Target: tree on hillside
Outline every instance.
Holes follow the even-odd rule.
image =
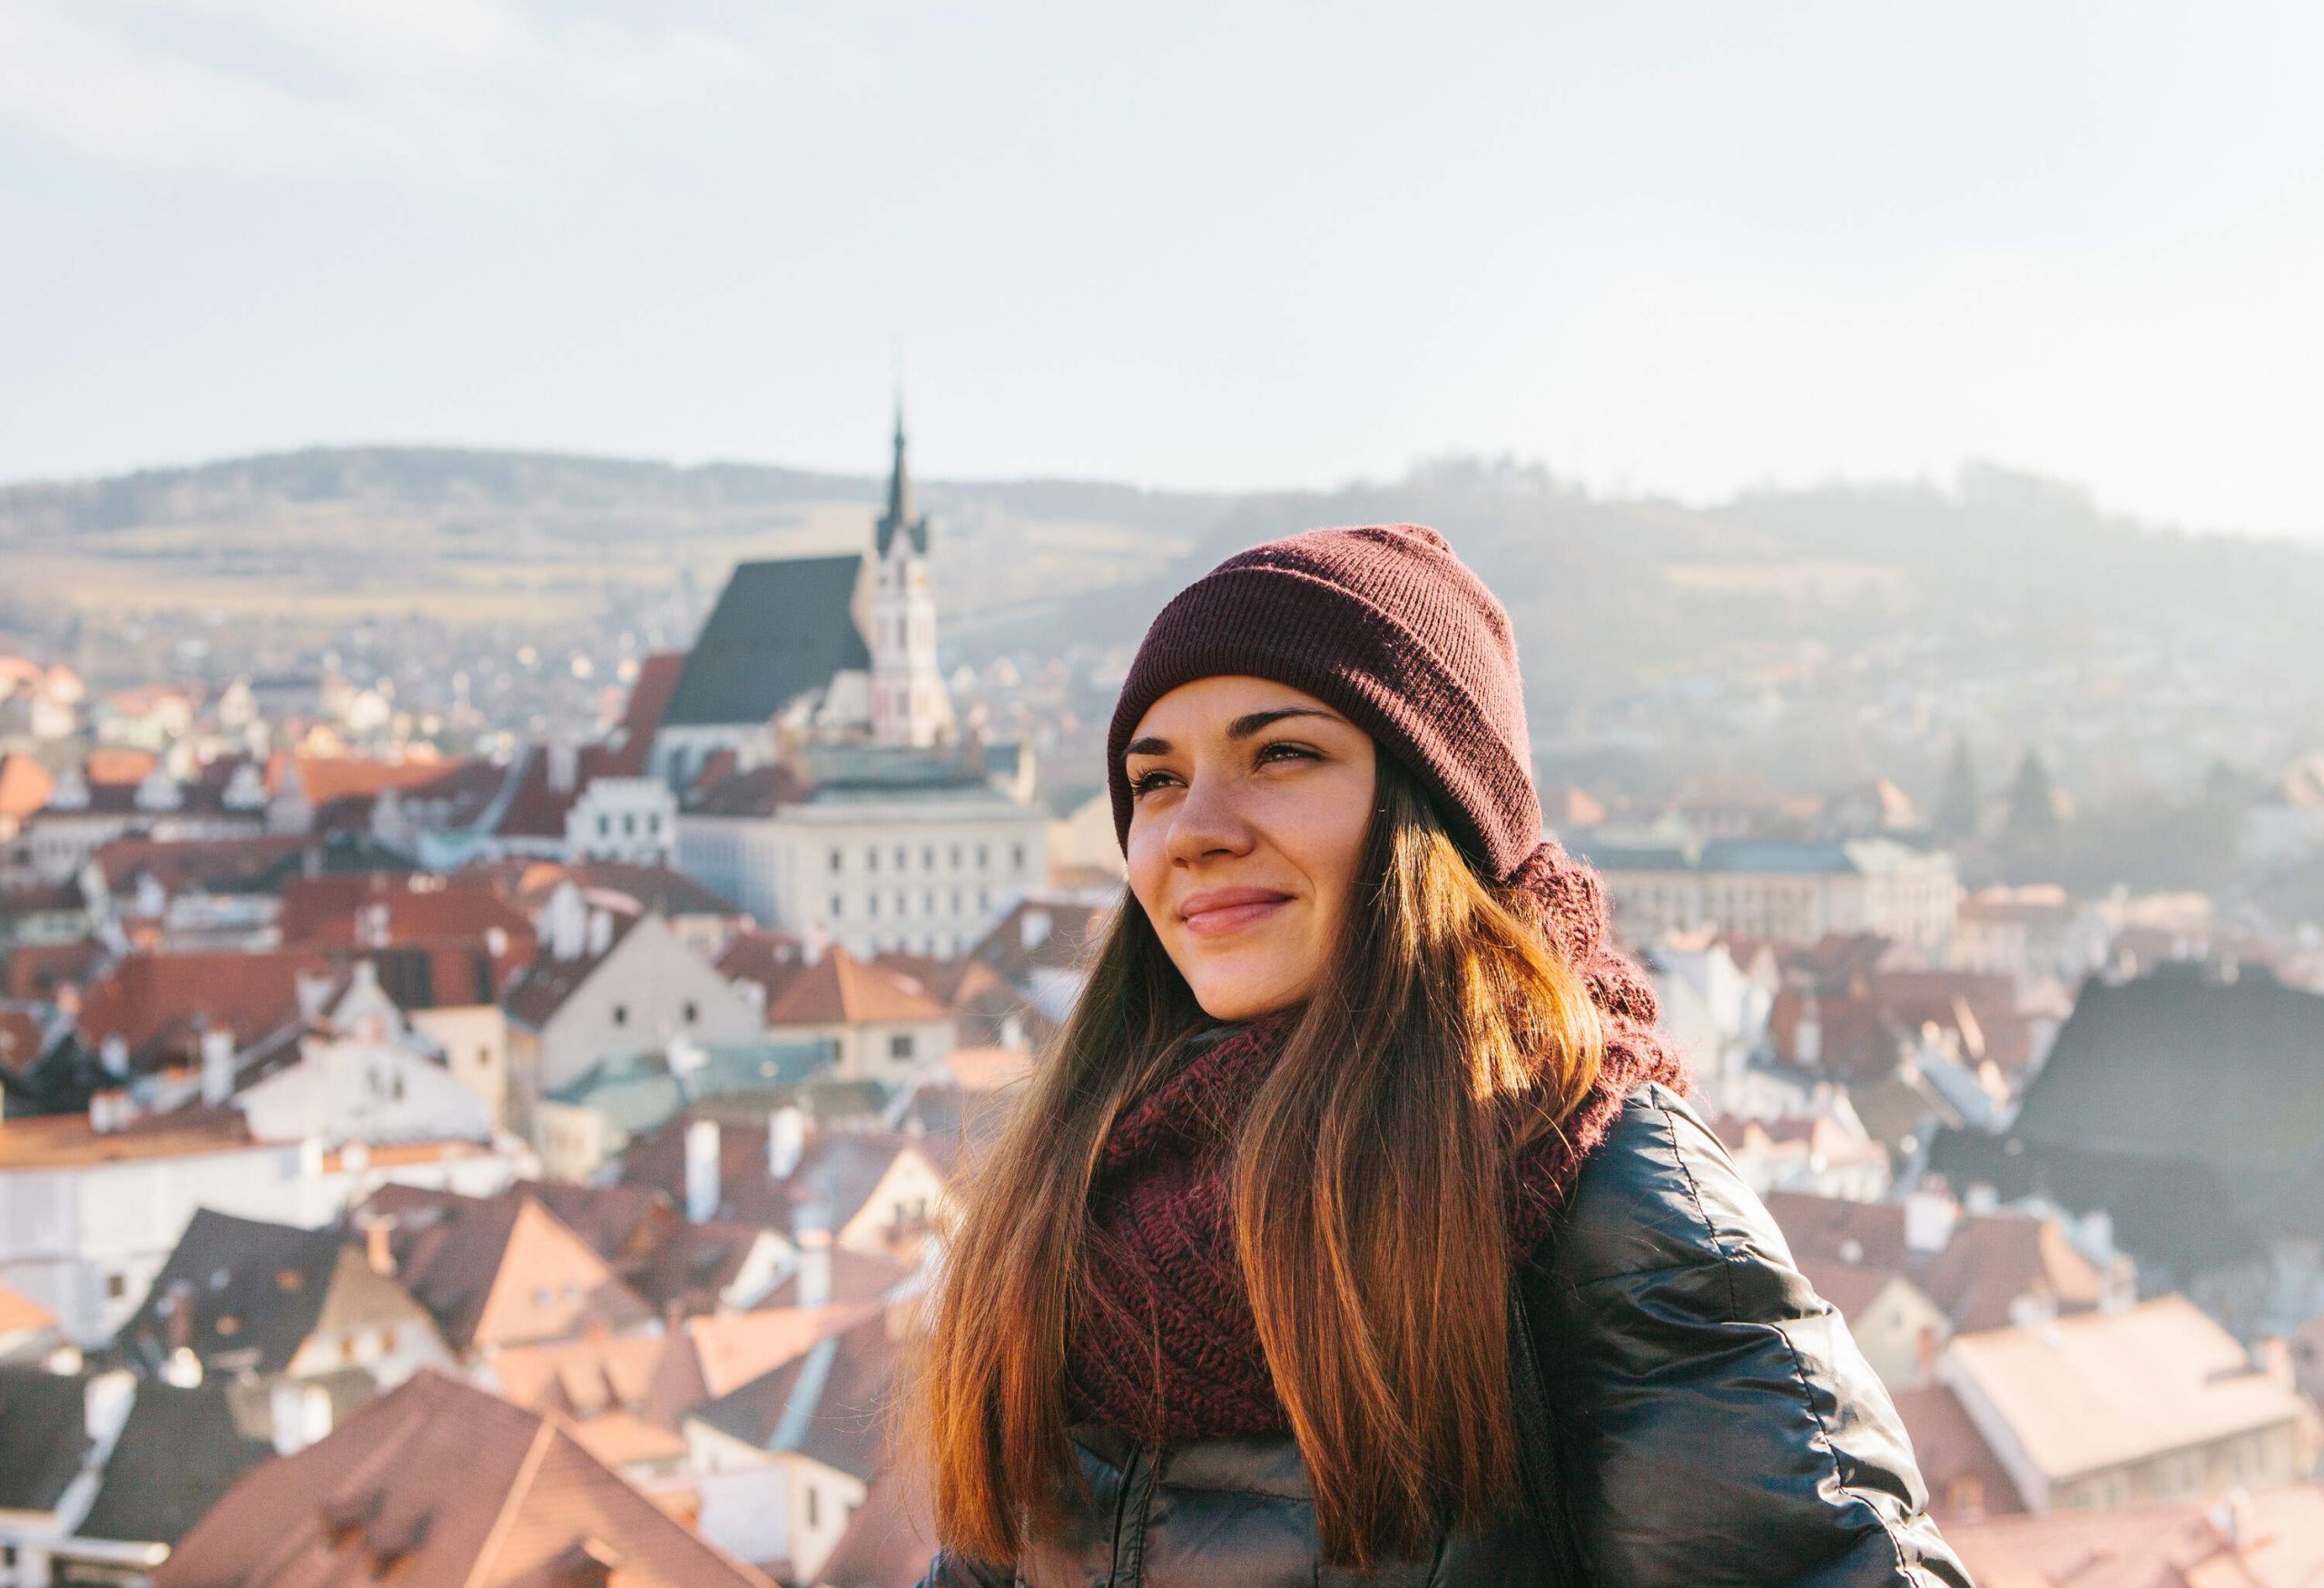
[[[1956,735],[1954,752],[1943,783],[1937,814],[1937,825],[1940,835],[1949,840],[1974,839],[1982,828],[1982,800],[1971,755],[1965,736]]]
[[[2004,831],[2011,844],[2021,850],[2034,850],[2044,846],[2056,838],[2060,826],[2053,787],[2046,767],[2037,751],[2029,749],[2021,762],[2010,792]]]

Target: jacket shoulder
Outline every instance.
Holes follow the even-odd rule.
[[[1742,1258],[1768,1258],[1788,1269],[1792,1258],[1768,1213],[1745,1186],[1724,1146],[1688,1100],[1668,1085],[1651,1081],[1632,1091],[1598,1149],[1583,1161],[1554,1232],[1545,1263],[1553,1276],[1570,1284],[1583,1285],[1622,1277]]]

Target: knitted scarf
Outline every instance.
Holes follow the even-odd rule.
[[[1168,1443],[1203,1437],[1283,1433],[1289,1425],[1271,1379],[1235,1253],[1229,1180],[1233,1140],[1296,1018],[1285,1011],[1228,1029],[1121,1116],[1103,1148],[1091,1190],[1091,1223],[1067,1356],[1071,1416]],[[1595,874],[1550,840],[1528,856],[1513,881],[1533,902],[1543,928],[1586,983],[1606,1031],[1604,1060],[1596,1081],[1562,1129],[1531,1149],[1514,1167],[1510,1240],[1512,1259],[1521,1261],[1545,1238],[1583,1159],[1600,1144],[1631,1089],[1653,1080],[1684,1089],[1683,1064],[1655,1030],[1656,999],[1642,972],[1611,946],[1603,896]]]

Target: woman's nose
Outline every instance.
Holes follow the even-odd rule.
[[[1229,777],[1198,774],[1193,778],[1172,816],[1168,850],[1173,860],[1190,862],[1217,852],[1240,853],[1249,846],[1249,828],[1240,809],[1236,787]]]

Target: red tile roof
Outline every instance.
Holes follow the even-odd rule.
[[[188,892],[248,891],[258,888],[313,841],[304,834],[267,834],[235,838],[160,842],[142,835],[119,837],[99,847],[94,854],[113,893],[124,891],[140,874],[152,876],[170,896]]]
[[[102,972],[110,957],[108,949],[94,939],[68,942],[17,946],[7,952],[5,993],[8,998],[49,1001],[61,989],[84,987]]]
[[[843,1024],[941,1021],[949,1012],[913,981],[874,962],[864,962],[832,945],[814,965],[804,967],[767,1007],[764,1017],[767,1026],[816,1027]]]
[[[1950,1388],[1935,1386],[1894,1392],[1892,1398],[1908,1435],[1916,1462],[1927,1485],[1932,1513],[1949,1528],[1954,1520],[2020,1513],[2024,1509],[2011,1478]]]
[[[84,992],[79,1025],[89,1044],[99,1047],[109,1036],[120,1035],[135,1067],[151,1070],[168,1060],[192,1060],[199,1055],[199,1034],[203,1026],[231,1030],[241,1047],[280,1027],[296,1015],[298,977],[327,974],[331,966],[326,955],[310,948],[278,950],[195,952],[141,952],[131,953]]]
[[[2324,1488],[2303,1484],[2223,1500],[2057,1512],[2039,1516],[2005,1516],[1980,1523],[1949,1522],[1944,1531],[1981,1588],[2308,1588],[2324,1578]]]
[[[44,807],[54,786],[54,777],[44,765],[22,754],[11,753],[0,756],[0,819],[26,817]]]
[[[686,652],[654,653],[642,659],[615,735],[622,774],[635,776],[645,770],[651,748],[687,660]]]
[[[560,1416],[529,1412],[432,1371],[424,1372],[357,1412],[330,1436],[294,1455],[268,1462],[241,1478],[154,1574],[155,1588],[205,1588],[230,1583],[328,1583],[350,1588],[393,1583],[399,1588],[547,1588],[594,1582],[615,1588],[768,1588],[766,1578],[699,1538],[606,1465]],[[592,1559],[612,1563],[611,1573],[588,1570]]]

